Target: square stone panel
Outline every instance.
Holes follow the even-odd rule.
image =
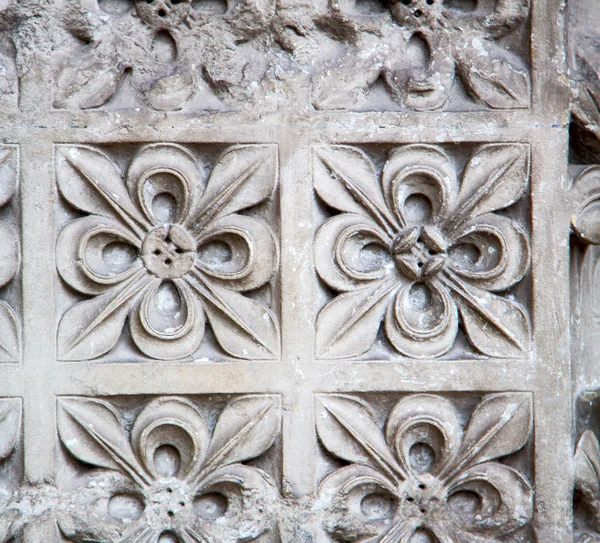
[[[533,490],[532,397],[530,393],[470,394],[355,394],[344,395],[322,394],[315,396],[316,427],[320,443],[318,503],[316,509],[322,513],[319,530],[323,540],[342,541],[367,539],[384,543],[399,541],[422,542],[487,540],[513,542],[532,541]]]
[[[185,398],[180,396],[91,398],[83,397],[60,397],[57,402],[58,447],[57,482],[61,495],[61,502],[57,512],[58,525],[66,541],[81,543],[92,540],[137,543],[141,541],[166,542],[243,541],[263,540],[275,530],[275,505],[281,478],[280,399],[277,395],[215,396]]]
[[[278,206],[275,195],[278,173],[277,145],[184,145],[160,143],[144,145],[124,144],[97,146],[63,144],[56,147],[56,178],[59,195],[57,211],[58,238],[55,258],[61,281],[59,290],[58,359],[63,360],[141,360],[143,356],[156,359],[278,359],[280,339],[276,280],[278,268]]]
[[[313,179],[322,223],[315,235],[315,268],[323,286],[317,299],[316,356],[321,359],[395,359],[399,355],[414,359],[491,357],[496,358],[528,358],[530,350],[529,289],[528,273],[530,260],[529,221],[529,146],[523,143],[470,145],[325,145],[313,147]]]

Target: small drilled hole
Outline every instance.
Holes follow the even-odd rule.
[[[412,2],[411,0],[401,0],[404,5],[406,6],[410,6]]]
[[[424,489],[427,487],[423,484],[420,484],[418,485],[420,489]]]
[[[173,261],[172,260],[168,258],[168,259],[165,260],[165,263],[167,266],[172,264]]]
[[[411,502],[415,501],[414,500],[414,498],[412,497],[408,497],[407,496],[406,501]]]
[[[169,517],[173,517],[174,516],[174,512],[170,510],[167,513]]]
[[[419,10],[417,10],[414,13],[413,12],[414,16],[418,18],[422,16],[423,13]]]
[[[157,256],[161,254],[161,251],[158,249],[157,249],[152,253]]]
[[[158,12],[158,15],[161,17],[165,17],[167,14],[165,10],[164,9],[160,9]]]
[[[422,513],[426,513],[426,509],[424,508],[420,508],[420,512]]]
[[[434,4],[434,0],[426,0],[426,2],[428,5],[432,5]]]

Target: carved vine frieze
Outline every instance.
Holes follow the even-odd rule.
[[[341,45],[337,56],[322,73],[315,72],[314,103],[318,109],[381,108],[377,101],[369,101],[371,94],[377,94],[377,84],[381,82],[387,94],[399,105],[416,110],[435,110],[451,104],[451,97],[458,78],[470,100],[486,107],[497,109],[530,107],[530,87],[527,48],[521,48],[521,54],[514,53],[524,41],[514,47],[504,45],[503,38],[512,34],[526,21],[529,9],[529,0],[515,0],[450,2],[442,0],[395,0],[384,4],[383,13],[357,13],[357,2],[330,2],[328,11],[317,18],[316,26]]]
[[[2,475],[0,479],[0,543],[7,543],[20,532],[22,526],[21,519],[21,511],[16,502],[15,495],[14,480],[10,481],[13,469],[7,470],[7,464],[14,459],[20,438],[21,432],[21,401],[16,398],[1,398],[0,403],[0,468]]]
[[[150,107],[157,110],[178,110],[195,98],[203,109],[219,109],[238,106],[254,100],[269,67],[265,52],[269,42],[268,31],[274,12],[274,3],[249,0],[194,2],[190,0],[125,0],[117,3],[107,0],[83,0],[68,3],[62,21],[75,40],[74,45],[64,45],[56,61],[54,106],[60,108],[93,108],[101,106],[111,99],[120,88],[130,86],[124,91],[132,93],[125,99],[135,105],[138,96]]]
[[[317,356],[324,358],[355,357],[368,351],[376,341],[382,323],[388,341],[397,352],[412,358],[429,358],[444,355],[455,345],[459,328],[463,330],[469,342],[481,354],[499,358],[527,356],[530,342],[529,319],[524,305],[503,293],[521,281],[529,267],[529,241],[525,230],[517,220],[499,213],[521,199],[527,190],[529,175],[529,147],[521,144],[493,144],[477,147],[470,157],[461,178],[454,163],[442,147],[430,145],[408,145],[391,150],[380,174],[364,150],[349,146],[319,146],[314,149],[313,170],[316,191],[323,202],[340,213],[326,221],[317,233],[315,241],[315,265],[320,278],[337,294],[320,311],[316,324]]]
[[[406,396],[393,406],[382,429],[376,413],[367,402],[354,396],[319,395],[317,399],[316,426],[319,438],[324,448],[335,457],[349,464],[334,471],[324,479],[319,488],[320,506],[324,512],[323,528],[334,540],[353,542],[371,541],[381,543],[435,541],[451,543],[514,541],[506,538],[522,529],[531,520],[533,509],[533,491],[526,473],[501,461],[523,448],[530,439],[533,422],[531,396],[522,392],[486,395],[473,410],[467,424],[462,414],[450,400],[440,396],[420,394]]]
[[[59,190],[65,201],[86,215],[70,222],[60,231],[56,251],[57,266],[61,277],[74,290],[92,298],[72,305],[61,318],[58,330],[59,358],[65,360],[93,359],[111,351],[118,342],[127,319],[132,340],[140,351],[151,358],[169,360],[191,357],[203,341],[207,319],[218,344],[230,356],[246,359],[276,359],[279,351],[279,320],[266,302],[246,294],[269,284],[278,267],[278,243],[272,230],[264,219],[247,212],[271,198],[277,182],[278,161],[276,145],[251,145],[230,147],[218,158],[205,183],[200,161],[187,148],[172,144],[151,144],[141,148],[128,164],[125,172],[102,150],[96,147],[67,145],[56,147],[56,173]]]
[[[212,429],[209,420],[192,401],[178,397],[161,397],[148,402],[132,420],[109,402],[99,399],[76,397],[59,399],[57,419],[60,442],[70,456],[81,463],[71,489],[64,492],[58,519],[61,531],[70,540],[77,543],[97,542],[106,543],[174,542],[191,543],[252,541],[274,527],[273,502],[277,494],[274,479],[262,469],[243,463],[261,456],[271,447],[279,435],[280,415],[279,397],[272,395],[253,395],[234,398],[222,409]]]

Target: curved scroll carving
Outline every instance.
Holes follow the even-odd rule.
[[[343,2],[330,2],[329,12],[319,15],[316,25],[334,40],[346,44],[333,66],[315,77],[315,106],[320,109],[340,109],[353,108],[364,104],[378,82],[382,82],[391,98],[399,104],[414,110],[434,110],[446,106],[457,75],[471,99],[489,108],[500,109],[529,107],[530,99],[529,71],[523,59],[500,44],[497,39],[511,33],[528,17],[529,0],[516,0],[484,2],[455,2],[440,0],[395,0],[387,5],[385,13],[370,17],[342,9]]]
[[[317,432],[323,445],[331,454],[351,464],[335,471],[324,480],[319,488],[320,504],[324,511],[324,528],[337,541],[375,541],[379,543],[430,541],[456,543],[467,541],[504,541],[503,537],[523,528],[532,517],[533,492],[529,482],[519,471],[496,460],[519,451],[529,441],[532,425],[531,397],[526,393],[487,395],[474,411],[466,428],[452,403],[441,397],[423,394],[409,396],[397,403],[388,417],[384,433],[369,407],[359,399],[347,396],[321,395],[317,401]]]
[[[265,304],[242,294],[269,283],[278,265],[278,249],[274,234],[263,219],[238,213],[268,199],[274,190],[277,178],[277,148],[272,145],[253,145],[232,147],[219,158],[206,184],[193,156],[185,148],[171,144],[153,144],[142,148],[129,165],[124,186],[119,168],[106,154],[90,146],[61,146],[57,153],[57,180],[61,194],[71,205],[89,214],[70,223],[61,231],[57,244],[57,264],[61,277],[74,289],[93,298],[76,304],[63,314],[58,333],[59,357],[65,360],[93,359],[110,351],[117,343],[127,318],[133,341],[145,355],[158,359],[178,359],[191,356],[202,343],[207,318],[220,346],[231,356],[247,359],[272,359],[279,353],[279,335],[277,318]]]
[[[523,229],[516,221],[495,213],[517,202],[526,191],[529,174],[529,152],[527,146],[518,144],[494,144],[480,147],[471,157],[459,186],[455,167],[441,148],[429,145],[409,145],[392,151],[380,177],[365,152],[350,146],[317,147],[314,152],[314,180],[317,193],[326,204],[342,213],[327,221],[318,231],[315,242],[315,265],[322,280],[332,289],[340,293],[320,311],[317,321],[317,354],[325,358],[344,358],[364,354],[373,345],[383,320],[387,338],[396,351],[413,358],[439,357],[449,351],[455,342],[461,316],[463,328],[472,345],[485,355],[503,358],[524,356],[529,351],[530,333],[528,317],[519,303],[494,293],[505,291],[521,281],[529,266],[529,242]]]
[[[21,404],[19,399],[9,398],[11,399],[0,399],[0,468],[14,454],[21,432]],[[20,509],[17,504],[11,501],[11,493],[9,488],[5,488],[2,481],[0,479],[0,543],[8,543],[13,538],[17,536],[22,526]]]
[[[260,456],[271,447],[279,432],[280,420],[279,397],[270,395],[238,397],[223,409],[211,433],[206,420],[192,402],[178,397],[166,397],[153,400],[137,415],[130,432],[126,432],[123,417],[108,401],[86,398],[64,398],[59,400],[57,421],[60,440],[70,455],[93,469],[87,471],[77,489],[65,498],[59,516],[59,525],[65,536],[77,543],[92,541],[107,543],[169,542],[190,543],[251,541],[270,529],[273,522],[271,503],[275,498],[275,486],[266,472],[242,463]]]
[[[224,103],[240,105],[253,99],[267,70],[267,63],[263,52],[266,42],[264,37],[274,13],[274,4],[250,0],[211,2],[193,2],[189,0],[124,0],[120,2],[81,0],[65,7],[64,23],[79,43],[62,52],[55,68],[55,108],[94,108],[102,106],[116,93],[126,74],[130,72],[130,82],[133,88],[152,109],[163,111],[181,109],[197,96],[201,109],[221,109]]]

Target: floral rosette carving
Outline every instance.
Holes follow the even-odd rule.
[[[4,468],[4,464],[15,452],[21,431],[21,404],[19,399],[15,398],[5,398],[0,400],[0,468]],[[8,487],[4,487],[3,481],[0,481],[0,543],[7,543],[17,536],[22,526],[22,513],[17,503],[12,500],[13,494]]]
[[[274,5],[248,0],[199,3],[188,0],[124,0],[119,2],[83,0],[65,8],[64,24],[77,41],[77,45],[62,44],[63,53],[57,58],[55,69],[55,108],[99,108],[112,98],[128,77],[131,90],[153,109],[161,111],[178,110],[196,98],[202,109],[221,109],[224,102],[237,104],[252,100],[267,69],[267,62],[263,52],[267,42],[266,31],[273,16]]]
[[[386,13],[379,16],[368,16],[342,11],[339,3],[331,2],[328,12],[319,16],[316,25],[340,43],[350,43],[331,67],[315,80],[315,106],[320,109],[342,109],[355,107],[365,102],[377,82],[382,81],[388,94],[397,104],[416,110],[433,110],[441,108],[448,102],[457,77],[472,100],[493,109],[528,108],[530,103],[529,71],[523,59],[497,41],[510,34],[528,18],[529,0],[495,0],[477,2],[473,10],[470,2],[449,2],[442,0],[394,0],[388,4]]]
[[[192,543],[250,541],[269,530],[273,521],[270,509],[276,490],[269,475],[264,470],[241,463],[259,456],[269,449],[278,435],[280,422],[279,398],[271,395],[239,397],[224,408],[211,433],[205,419],[192,402],[178,397],[159,398],[151,402],[137,415],[129,432],[125,431],[123,418],[110,404],[102,400],[83,398],[60,399],[58,406],[58,429],[61,442],[73,457],[94,469],[81,474],[75,490],[65,494],[59,513],[59,526],[64,535],[76,543],[98,542],[105,543]]]
[[[279,353],[279,335],[276,317],[264,303],[242,294],[268,284],[278,266],[278,251],[274,234],[263,219],[239,213],[268,199],[273,192],[277,177],[277,148],[272,145],[250,145],[229,148],[217,161],[206,184],[195,158],[183,147],[171,144],[152,144],[142,148],[129,164],[123,183],[121,171],[109,157],[98,149],[82,146],[61,146],[57,153],[57,179],[61,194],[70,204],[88,215],[70,222],[60,233],[57,243],[57,264],[60,275],[68,285],[93,299],[78,303],[66,311],[59,324],[58,341],[59,357],[65,360],[93,359],[110,351],[118,341],[127,318],[132,339],[139,349],[149,357],[168,360],[190,357],[202,343],[207,317],[218,343],[231,356],[247,359],[272,359]]]
[[[17,273],[20,263],[20,247],[17,233],[13,227],[4,221],[0,221],[0,287],[7,286]],[[6,301],[0,301],[0,360],[15,361],[20,358],[20,329],[15,311]],[[5,146],[0,146],[0,207],[7,205],[17,190],[18,168],[18,152],[15,147]]]
[[[379,180],[372,163],[363,151],[349,146],[316,147],[314,154],[314,180],[317,193],[326,204],[341,213],[328,220],[318,231],[315,241],[315,265],[320,278],[338,294],[319,312],[316,331],[317,355],[324,358],[342,358],[360,355],[372,348],[383,320],[386,337],[397,352],[413,358],[439,357],[449,351],[456,341],[460,316],[463,329],[471,344],[483,354],[492,357],[522,357],[528,352],[530,341],[529,321],[521,304],[495,293],[505,291],[522,280],[529,266],[529,244],[525,232],[516,221],[496,212],[518,201],[526,190],[529,172],[528,146],[517,144],[494,144],[480,147],[467,163],[459,189],[455,167],[441,148],[429,145],[409,145],[391,151]]]
[[[515,469],[496,461],[523,448],[530,436],[532,423],[531,400],[527,394],[490,394],[478,405],[465,430],[459,414],[451,402],[443,398],[425,394],[409,396],[397,403],[388,417],[384,435],[374,414],[364,402],[352,397],[320,395],[318,399],[317,431],[322,444],[333,455],[352,464],[335,471],[324,480],[319,488],[320,504],[324,511],[324,528],[336,540],[353,542],[374,541],[380,543],[434,541],[453,543],[498,542],[525,526],[532,516],[532,489],[525,477]]]

